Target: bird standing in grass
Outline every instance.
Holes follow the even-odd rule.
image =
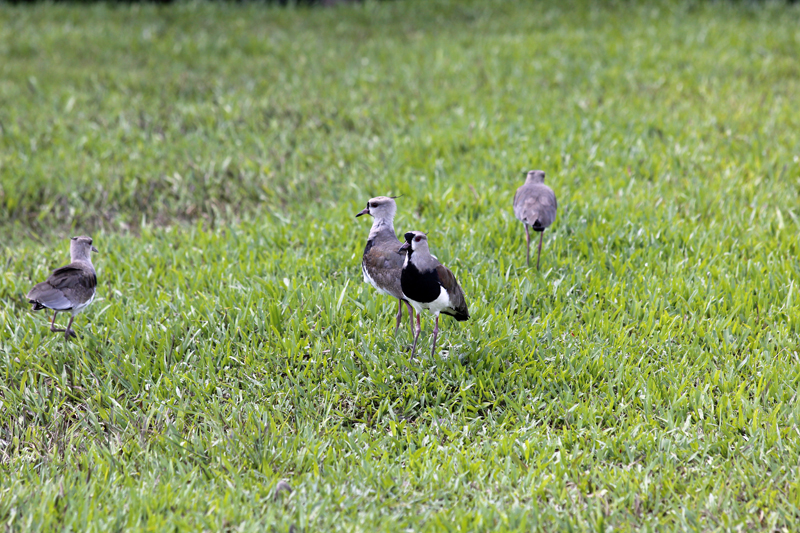
[[[537,259],[537,269],[539,269],[541,250],[544,230],[552,224],[556,217],[557,203],[555,195],[552,189],[544,184],[545,174],[542,170],[533,170],[528,172],[525,184],[517,189],[513,203],[514,215],[525,225],[527,245],[527,264],[530,265],[530,240],[529,227],[540,234]]]
[[[393,219],[397,210],[396,203],[393,197],[379,196],[369,200],[366,207],[355,216],[369,215],[373,217],[373,222],[362,258],[362,270],[364,281],[370,284],[381,294],[385,294],[398,298],[398,310],[396,318],[396,333],[399,328],[402,318],[404,301],[408,309],[409,317],[413,329],[413,311],[407,300],[404,298],[400,284],[400,276],[404,257],[397,252],[399,242],[393,226]]]
[[[406,252],[402,268],[401,283],[403,294],[417,311],[417,324],[412,351],[413,358],[421,329],[420,314],[422,309],[428,309],[434,314],[435,322],[431,355],[435,353],[438,330],[439,313],[443,313],[453,317],[458,321],[464,321],[470,318],[463,291],[452,272],[440,263],[429,251],[427,237],[423,232],[413,231],[404,235],[406,241],[397,252]]]
[[[92,244],[92,239],[87,236],[80,236],[71,238],[70,249],[71,263],[57,269],[43,282],[39,283],[32,288],[27,296],[29,303],[33,304],[32,310],[36,311],[46,308],[54,311],[50,330],[54,332],[64,332],[66,340],[71,336],[77,337],[76,333],[71,328],[74,318],[86,307],[91,304],[95,296],[97,282],[95,270],[91,261],[91,252],[99,252]],[[57,313],[68,311],[72,314],[66,329],[56,328],[54,323]]]

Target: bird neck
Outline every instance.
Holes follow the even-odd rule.
[[[87,253],[82,250],[75,250],[70,253],[72,262],[82,262],[86,263],[93,268],[93,265],[91,261],[91,252]]]
[[[393,217],[381,217],[379,218],[374,218],[370,233],[370,235],[373,235],[383,231],[389,231],[394,235]]]
[[[409,251],[410,252],[407,257],[406,262],[414,265],[418,270],[423,271],[431,270],[437,267],[438,263],[426,248],[418,248],[417,250]]]

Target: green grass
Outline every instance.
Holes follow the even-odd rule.
[[[794,530],[800,517],[800,355],[800,112],[800,8],[780,3],[656,3],[394,1],[327,9],[281,9],[256,5],[0,5],[0,409],[0,523],[8,531],[264,531],[517,531]],[[393,335],[395,303],[362,283],[359,262],[370,223],[353,217],[371,195],[401,194],[396,228],[428,230],[432,251],[458,275],[473,317],[465,323],[444,319],[437,356],[409,360],[410,330]],[[99,298],[75,323],[81,338],[66,345],[24,301],[30,287],[68,259],[68,236],[91,233],[98,249]],[[512,195],[529,168],[543,168],[560,201],[559,216],[545,236],[541,273],[524,266],[524,231],[511,212]],[[428,353],[431,320],[424,315],[420,354]],[[275,494],[282,478],[295,490]]]

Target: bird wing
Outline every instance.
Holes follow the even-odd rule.
[[[443,265],[439,264],[436,269],[440,284],[447,292],[450,299],[450,306],[453,312],[441,311],[454,317],[459,321],[468,319],[469,315],[464,293],[453,273]]]
[[[81,264],[72,263],[56,269],[47,280],[54,288],[63,289],[74,287],[84,287],[93,290],[96,286],[96,275],[91,269]]]
[[[38,284],[28,293],[28,297],[31,302],[35,302],[55,310],[66,310],[71,309],[76,305],[88,301],[94,293],[96,286],[96,275],[92,268],[81,264],[72,263],[54,270],[47,280]]]
[[[48,281],[44,281],[35,285],[27,295],[30,303],[40,304],[41,306],[56,310],[67,310],[72,309],[73,305],[62,291],[52,286]],[[34,311],[42,308],[34,306]]]
[[[376,239],[365,253],[363,259],[363,264],[372,279],[389,294],[398,298],[403,298],[400,279],[404,258],[403,254],[398,253],[401,243],[394,237],[393,239]]]
[[[516,218],[527,224],[532,225],[539,219],[539,226],[546,227],[550,226],[555,219],[557,210],[557,202],[554,192],[547,185],[536,183],[523,185],[516,192],[513,205]]]

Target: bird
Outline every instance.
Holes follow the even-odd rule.
[[[71,327],[76,316],[93,301],[96,293],[97,278],[95,269],[91,261],[91,252],[99,252],[88,236],[72,237],[70,244],[71,263],[57,269],[43,282],[37,284],[28,292],[27,297],[32,305],[32,310],[36,311],[47,308],[54,311],[50,328],[51,332],[63,332],[66,340],[77,335]],[[66,329],[55,328],[55,320],[58,312],[68,312],[72,314]]]
[[[413,311],[411,306],[403,295],[400,283],[400,276],[403,264],[403,256],[398,254],[397,247],[400,242],[395,233],[393,221],[397,209],[395,197],[379,196],[369,199],[367,207],[355,215],[357,218],[363,215],[369,215],[373,217],[373,222],[364,251],[362,261],[362,270],[364,281],[372,286],[381,294],[393,296],[398,299],[398,311],[396,317],[396,334],[402,321],[403,309],[403,302],[407,307],[413,330]]]
[[[552,224],[556,217],[557,203],[555,195],[552,189],[544,184],[545,172],[541,170],[532,170],[527,172],[526,183],[517,189],[513,202],[514,216],[523,223],[526,231],[527,249],[527,264],[530,265],[530,238],[529,227],[540,234],[537,259],[537,270],[539,269],[541,250],[544,230]]]
[[[431,356],[434,355],[439,331],[438,324],[440,312],[449,315],[459,321],[469,320],[469,312],[463,291],[453,273],[439,262],[437,258],[430,253],[426,234],[419,231],[412,231],[404,234],[405,242],[397,252],[405,254],[400,281],[404,297],[410,302],[417,312],[417,323],[412,352],[413,358],[421,330],[420,314],[423,309],[431,310],[435,318]]]

